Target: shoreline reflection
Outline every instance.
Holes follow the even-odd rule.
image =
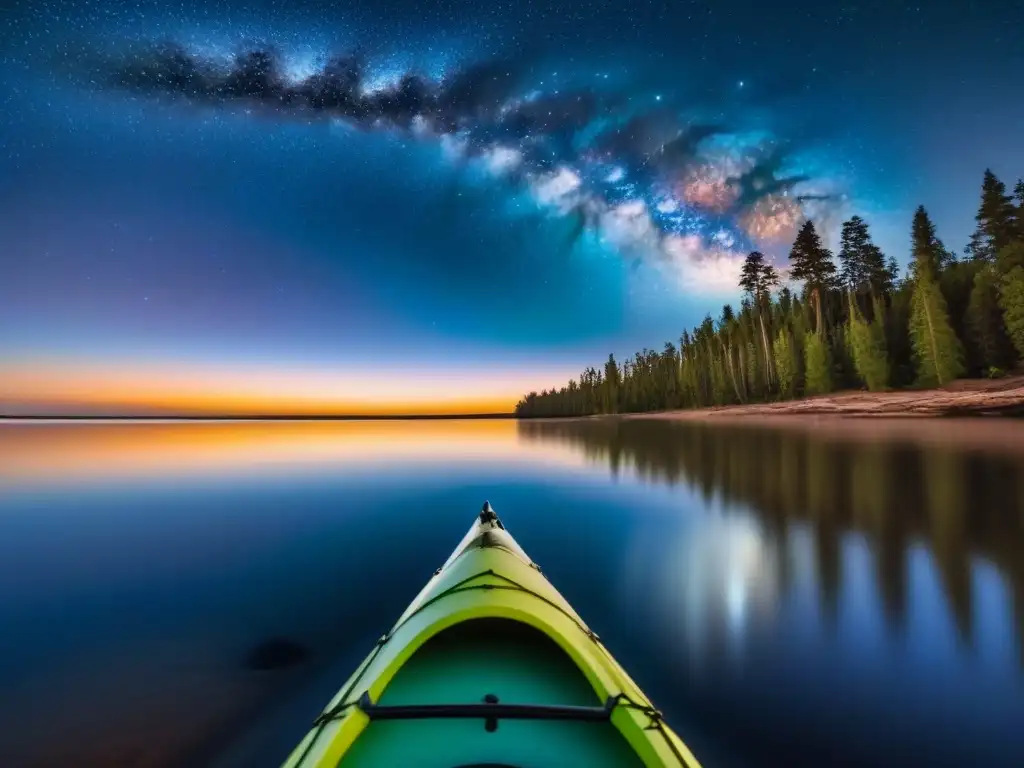
[[[1024,664],[1024,555],[1024,456],[1011,451],[962,449],[953,442],[917,444],[910,441],[847,441],[809,431],[660,420],[607,420],[518,422],[519,437],[531,445],[557,444],[573,448],[593,464],[606,464],[614,477],[629,472],[645,483],[684,487],[699,496],[708,509],[721,508],[727,521],[739,507],[751,514],[758,530],[760,588],[769,591],[792,583],[795,531],[806,531],[818,594],[817,608],[828,622],[835,622],[844,578],[844,549],[853,535],[865,538],[888,632],[901,633],[907,624],[911,548],[922,544],[931,558],[960,642],[972,645],[976,610],[971,570],[979,563],[991,562],[1007,585],[1020,664]],[[739,541],[734,534],[726,545],[708,538],[684,546],[677,556],[683,561],[708,563],[687,572],[686,580],[698,579],[706,568],[722,568],[735,558]],[[747,584],[758,579],[722,573],[709,583]],[[738,587],[723,597],[725,605],[736,604],[745,590]]]

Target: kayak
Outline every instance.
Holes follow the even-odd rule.
[[[285,768],[321,768],[375,766],[390,768],[542,768],[657,766],[699,767],[698,761],[592,631],[511,536],[487,502],[466,535],[385,636],[381,637],[284,763]]]

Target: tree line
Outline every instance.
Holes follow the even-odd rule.
[[[872,240],[867,221],[856,215],[843,223],[838,254],[825,248],[812,220],[803,223],[789,253],[790,278],[803,284],[799,293],[780,285],[778,271],[756,250],[743,263],[739,284],[744,294],[738,311],[726,303],[717,319],[709,313],[698,326],[658,350],[644,349],[621,364],[611,354],[601,368],[589,367],[564,387],[526,394],[514,408],[517,417],[553,417],[690,408],[784,400],[856,387],[878,392],[893,388],[941,386],[959,377],[999,377],[1024,359],[1024,180],[1018,181],[1012,194],[990,170],[985,170],[976,228],[961,258],[945,247],[923,205],[915,210],[911,229],[912,251],[908,268],[901,278],[895,258],[885,256]]]

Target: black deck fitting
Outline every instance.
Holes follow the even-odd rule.
[[[491,506],[489,501],[485,501],[480,513],[480,520],[485,523],[490,522],[498,522],[498,516]]]
[[[614,697],[610,697],[603,706],[557,705],[535,704],[504,704],[497,702],[497,697],[491,694],[486,697],[484,703],[474,704],[383,705],[373,704],[368,692],[363,692],[358,701],[358,707],[372,720],[425,719],[452,718],[483,718],[489,726],[493,720],[495,728],[499,719],[559,720],[605,722],[609,720],[617,702]]]

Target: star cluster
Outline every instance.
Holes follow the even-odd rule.
[[[706,103],[689,105],[667,93],[613,87],[606,73],[544,72],[530,59],[500,58],[473,62],[434,77],[414,71],[375,68],[359,53],[294,55],[278,46],[252,46],[236,51],[166,41],[136,44],[120,51],[84,54],[77,58],[72,72],[82,83],[138,97],[159,98],[284,120],[326,120],[357,131],[398,133],[441,146],[450,161],[479,168],[546,211],[571,221],[570,248],[586,236],[626,257],[658,265],[691,289],[730,290],[736,283],[739,264],[747,250],[757,247],[770,252],[786,245],[805,216],[825,217],[840,207],[845,195],[836,177],[808,172],[804,149],[763,126],[745,125],[720,103],[713,121]]]

